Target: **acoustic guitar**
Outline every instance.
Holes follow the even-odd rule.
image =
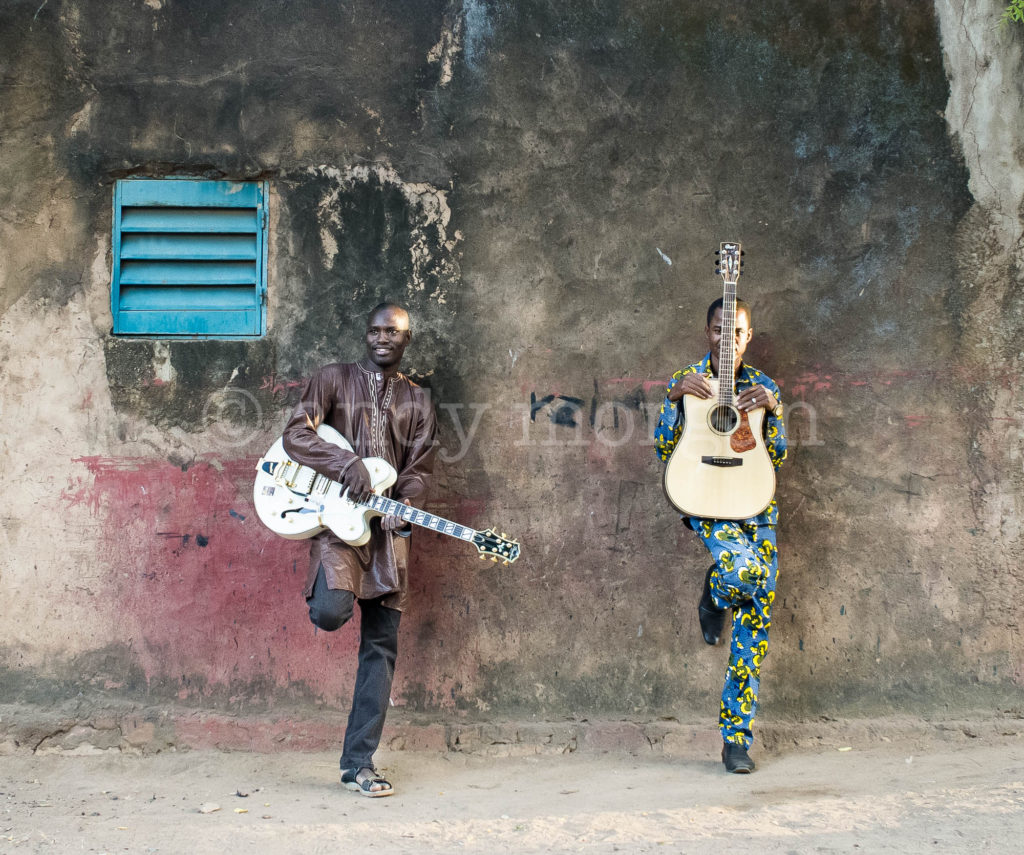
[[[291,539],[305,539],[328,529],[349,545],[361,546],[370,540],[370,521],[373,516],[397,515],[407,522],[473,544],[482,557],[510,564],[519,558],[520,544],[491,529],[478,531],[380,495],[398,479],[395,469],[383,458],[373,457],[361,459],[370,474],[373,493],[361,500],[352,499],[343,485],[291,459],[284,450],[283,439],[279,438],[257,464],[253,495],[254,505],[261,522],[278,535]],[[322,423],[317,429],[318,436],[348,451],[353,448],[340,433],[328,425]]]
[[[715,394],[708,400],[685,394],[680,403],[683,409],[684,427],[664,469],[663,487],[669,500],[683,515],[703,518],[737,520],[756,516],[768,506],[775,492],[775,471],[763,438],[765,409],[742,412],[736,405],[734,348],[736,309],[736,287],[741,270],[741,244],[723,241],[718,252],[718,270],[724,281],[721,337],[718,361],[718,378],[709,378]]]

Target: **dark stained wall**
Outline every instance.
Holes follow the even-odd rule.
[[[412,710],[492,716],[715,715],[725,653],[702,645],[695,610],[706,557],[663,498],[650,432],[670,373],[701,356],[704,309],[721,292],[711,253],[721,240],[742,239],[748,256],[739,291],[753,305],[756,336],[747,357],[779,381],[789,410],[791,455],[779,478],[781,575],[762,693],[765,715],[811,715],[1003,703],[1021,691],[1020,607],[1004,598],[1020,582],[1019,471],[1007,472],[990,412],[964,403],[995,401],[1010,414],[1020,302],[1009,291],[990,340],[978,337],[971,269],[985,235],[962,161],[942,115],[949,92],[932,8],[909,2],[487,2],[233,2],[36,0],[0,9],[0,267],[6,451],[3,473],[11,485],[0,648],[11,697],[46,700],[82,686],[115,696],[254,709],[277,703],[344,706],[352,680],[353,627],[329,638],[312,633],[299,596],[306,549],[259,528],[250,501],[252,465],[278,433],[306,375],[324,361],[358,358],[364,313],[384,297],[408,304],[416,330],[406,367],[432,390],[443,428],[431,510],[482,529],[492,524],[521,540],[524,557],[510,569],[480,564],[464,545],[426,532],[416,536],[414,607],[405,620],[395,702]],[[119,340],[110,334],[110,209],[115,179],[173,175],[269,181],[272,195],[268,336],[253,342]],[[997,491],[1003,517],[985,500]]]

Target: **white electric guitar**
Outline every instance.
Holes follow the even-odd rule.
[[[283,439],[279,438],[257,464],[253,498],[258,517],[272,532],[291,539],[305,539],[328,529],[345,542],[355,546],[363,545],[371,538],[370,521],[373,516],[395,515],[407,522],[474,544],[483,557],[510,564],[520,556],[520,544],[490,529],[481,532],[379,495],[397,481],[397,472],[385,459],[374,457],[361,459],[370,474],[373,493],[360,502],[349,498],[347,489],[340,484],[290,459],[284,450]],[[317,435],[349,452],[353,448],[342,435],[325,423],[317,428]]]

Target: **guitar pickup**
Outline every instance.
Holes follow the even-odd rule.
[[[702,456],[701,462],[712,466],[723,467],[730,467],[741,466],[743,463],[743,459],[739,457]]]

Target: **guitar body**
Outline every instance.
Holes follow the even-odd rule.
[[[684,428],[664,470],[664,490],[670,502],[684,515],[712,519],[741,520],[757,515],[767,507],[775,492],[775,471],[762,435],[765,412],[762,408],[744,414],[733,407],[732,414],[719,412],[718,380],[710,379],[716,395],[708,400],[689,395],[683,396]],[[734,425],[721,423],[732,421]]]
[[[370,519],[382,513],[351,501],[341,484],[316,474],[312,469],[298,465],[290,460],[283,447],[283,438],[279,438],[258,463],[253,495],[256,511],[262,523],[277,534],[290,539],[305,539],[329,529],[342,540],[353,546],[364,545],[370,538]],[[380,494],[396,482],[397,473],[385,459],[375,457],[362,459],[370,474],[374,493]],[[342,435],[325,423],[317,428],[317,435],[349,452],[353,448]]]

